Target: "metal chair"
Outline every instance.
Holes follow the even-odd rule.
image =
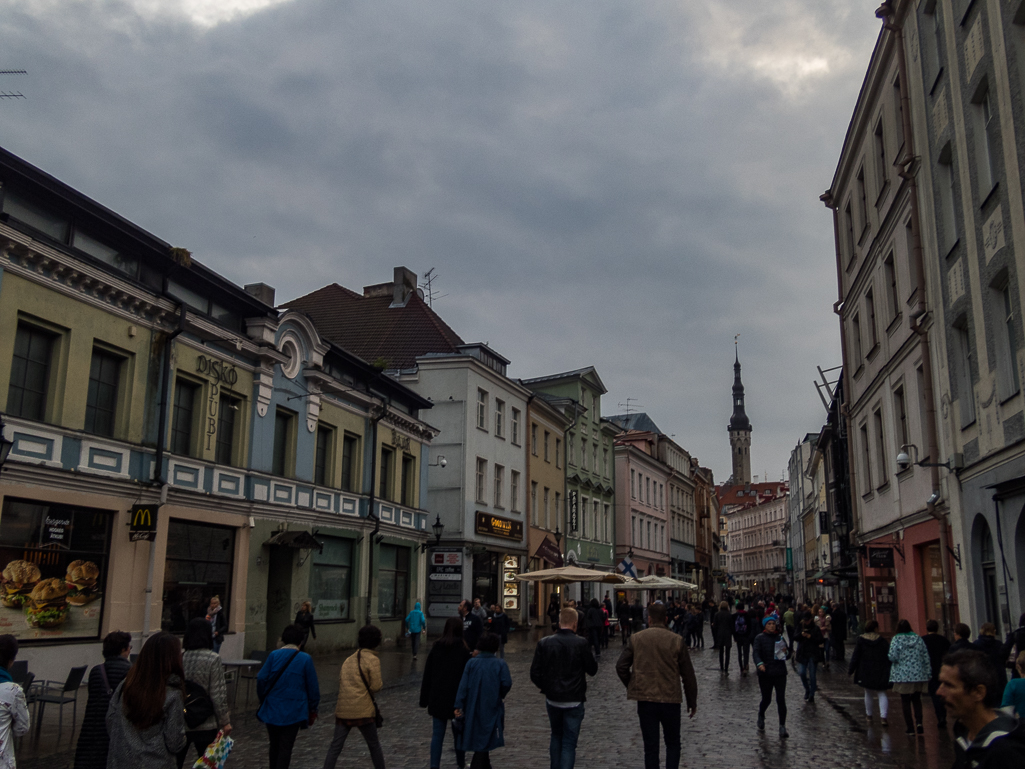
[[[28,660],[17,660],[12,662],[8,670],[12,678],[13,682],[18,684],[25,688],[24,682],[28,674]]]
[[[249,655],[249,659],[260,661],[260,665],[252,668],[239,671],[240,681],[244,681],[246,685],[246,692],[244,706],[248,706],[248,700],[251,686],[253,681],[255,681],[262,666],[270,653],[266,651],[254,651]],[[236,688],[235,693],[237,699],[237,689],[238,683],[236,683]]]
[[[74,731],[74,726],[77,722],[77,695],[88,666],[72,668],[66,681],[62,683],[58,681],[45,681],[37,688],[32,686],[26,697],[30,703],[36,703],[37,739],[40,732],[46,704],[58,704],[59,710],[58,743],[61,737],[62,729],[63,706],[69,703],[73,705],[72,735]],[[73,692],[72,696],[68,696],[69,692]]]

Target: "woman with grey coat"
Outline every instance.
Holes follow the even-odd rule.
[[[216,738],[219,731],[223,730],[227,736],[232,731],[224,672],[220,656],[213,650],[214,642],[211,625],[203,618],[195,618],[189,624],[183,640],[183,666],[186,680],[202,686],[213,704],[214,714],[197,726],[186,731],[187,744],[176,756],[178,769],[182,769],[190,746],[195,746],[197,757],[202,757],[208,747]]]

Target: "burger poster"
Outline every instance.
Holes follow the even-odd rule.
[[[94,638],[99,636],[103,601],[103,581],[112,515],[105,511],[46,504],[7,498],[0,514],[0,634],[9,633],[23,640]]]

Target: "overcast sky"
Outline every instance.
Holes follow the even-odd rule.
[[[609,390],[602,411],[618,414],[628,398],[724,481],[730,474],[727,423],[730,415],[734,334],[739,334],[752,435],[752,473],[780,478],[795,444],[826,417],[812,383],[817,370],[840,362],[831,216],[817,198],[828,187],[880,24],[873,14],[879,0],[466,1],[423,0],[0,0],[0,69],[28,69],[25,76],[0,76],[0,91],[21,91],[27,99],[0,100],[0,144],[240,283],[263,281],[276,287],[279,303],[334,281],[354,289],[391,279],[393,266],[437,272],[435,309],[468,341],[484,341],[512,361],[509,374],[528,378],[594,364]]]

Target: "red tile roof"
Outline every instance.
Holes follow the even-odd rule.
[[[764,483],[754,483],[747,485],[717,486],[716,491],[720,506],[724,507],[728,505],[747,506],[758,504],[781,497],[788,492],[788,483],[784,481]]]
[[[453,353],[463,341],[424,301],[417,292],[412,293],[403,307],[391,307],[392,295],[366,297],[335,283],[281,305],[302,312],[309,316],[321,334],[326,338],[370,363],[383,359],[388,369],[407,369],[414,367],[416,357],[428,353]]]

